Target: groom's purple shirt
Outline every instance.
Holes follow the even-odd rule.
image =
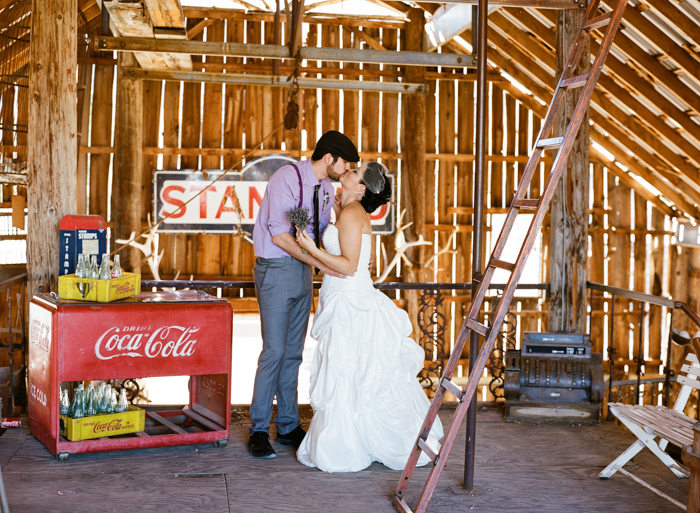
[[[291,256],[274,243],[271,237],[287,232],[291,233],[292,225],[286,214],[290,209],[298,206],[300,197],[299,179],[295,170],[292,165],[285,165],[271,176],[264,194],[253,231],[254,251],[256,257],[267,258],[278,258]],[[303,206],[309,208],[309,216],[312,222],[306,230],[313,238],[313,194],[315,185],[321,184],[318,195],[319,221],[319,227],[322,234],[330,221],[331,213],[334,202],[334,190],[331,182],[327,177],[319,182],[313,171],[311,159],[296,163],[302,179],[303,193]]]

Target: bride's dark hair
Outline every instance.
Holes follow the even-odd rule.
[[[381,163],[375,162],[370,162],[366,171],[365,174],[369,173],[374,174],[381,173],[384,177],[384,183],[382,189],[377,193],[374,192],[367,186],[365,193],[360,202],[366,212],[371,213],[375,211],[376,209],[390,201],[392,196],[391,183],[387,175],[388,170]]]

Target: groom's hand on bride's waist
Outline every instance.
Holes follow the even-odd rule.
[[[322,264],[319,267],[320,270],[324,272],[324,273],[337,278],[341,278],[343,279],[347,278],[353,275],[346,275],[338,272]]]

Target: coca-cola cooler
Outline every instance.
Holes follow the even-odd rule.
[[[28,406],[32,433],[40,440],[61,460],[74,453],[95,452],[211,442],[224,447],[228,439],[230,420],[232,309],[227,301],[194,291],[171,292],[146,292],[115,303],[94,303],[60,300],[45,294],[37,294],[30,302],[29,359],[28,375],[29,391]],[[159,427],[155,434],[145,432],[119,437],[105,437],[91,440],[69,441],[60,435],[60,387],[62,382],[75,382],[89,380],[105,380],[190,375],[189,404],[182,409],[146,411],[147,424]]]

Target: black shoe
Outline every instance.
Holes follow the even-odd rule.
[[[294,430],[286,434],[278,434],[275,442],[279,445],[291,446],[295,448],[298,448],[307,434],[301,426],[297,426]]]
[[[276,458],[276,454],[269,441],[269,437],[268,433],[261,431],[257,431],[251,435],[247,445],[249,451],[252,456],[262,459],[272,459]]]

